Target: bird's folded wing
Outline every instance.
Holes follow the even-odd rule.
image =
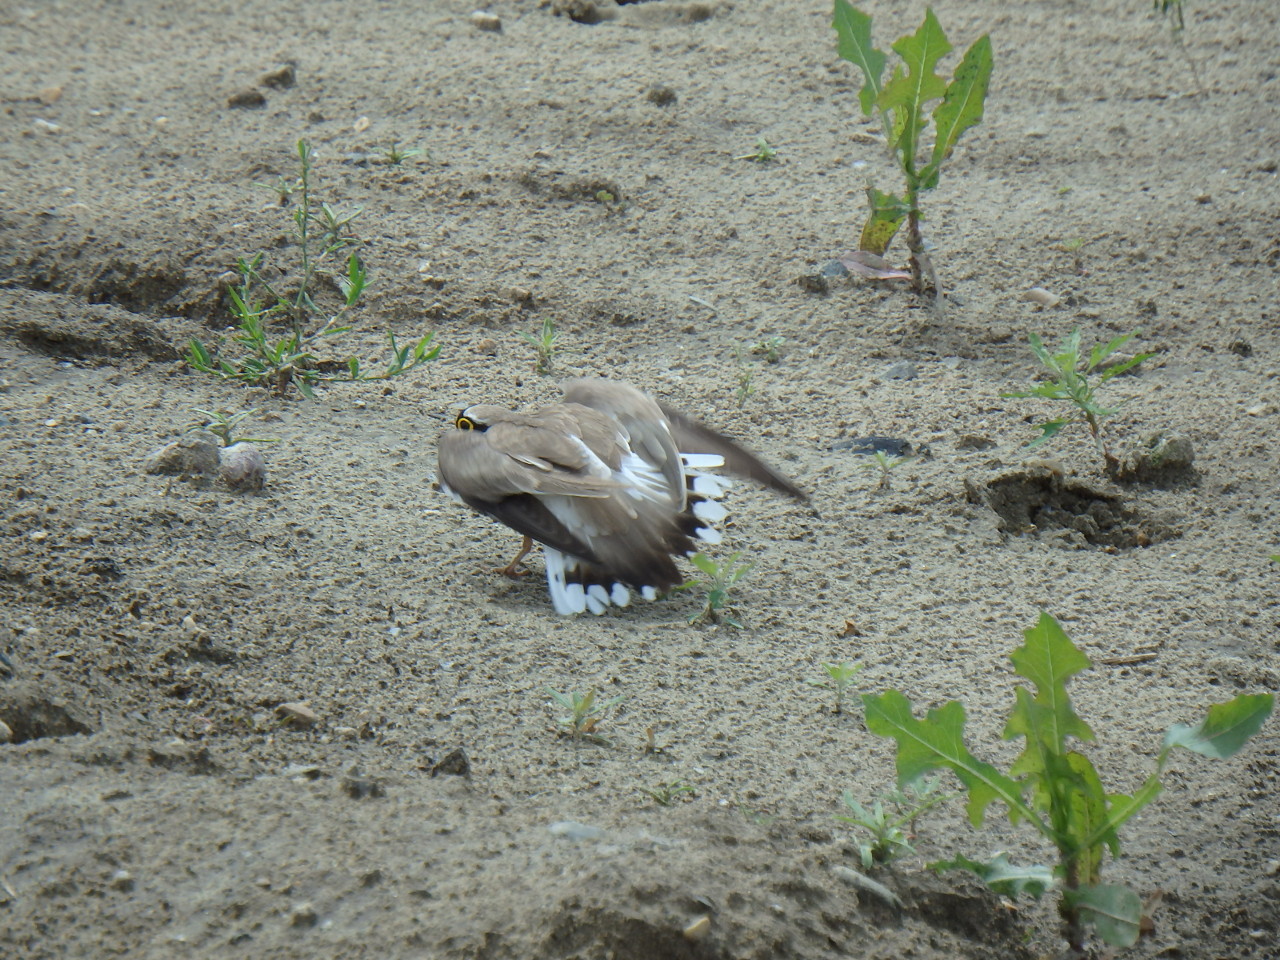
[[[454,431],[441,438],[438,450],[438,461],[441,478],[445,484],[465,500],[473,499],[492,502],[520,494],[576,496],[594,498],[609,497],[620,485],[610,478],[587,475],[577,471],[574,464],[561,464],[547,456],[547,450],[503,449],[501,433],[495,429],[486,432]]]
[[[631,451],[642,458],[662,473],[676,506],[682,508],[685,488],[679,451],[657,403],[648,395],[626,383],[596,379],[577,379],[564,383],[565,402],[580,404],[603,413],[617,421],[628,432]]]

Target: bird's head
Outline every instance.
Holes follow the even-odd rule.
[[[484,431],[504,414],[509,415],[510,411],[496,405],[488,404],[476,404],[461,410],[454,420],[454,425],[457,429],[464,430]]]

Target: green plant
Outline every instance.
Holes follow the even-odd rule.
[[[842,713],[847,693],[852,686],[854,679],[863,668],[861,664],[850,662],[839,663],[831,662],[821,664],[827,677],[810,678],[806,681],[813,686],[832,691],[835,697],[834,713],[838,714]]]
[[[423,148],[411,148],[401,149],[398,144],[394,142],[382,152],[386,163],[397,166],[402,164],[405,160],[424,155],[430,158],[430,152]]]
[[[742,160],[759,163],[768,163],[776,158],[778,150],[769,143],[764,137],[759,137],[756,142],[754,152],[732,158],[736,160]]]
[[[1156,354],[1142,353],[1100,369],[1103,363],[1138,334],[1137,330],[1113,339],[1107,343],[1095,345],[1086,358],[1081,356],[1081,332],[1075,327],[1056,352],[1051,353],[1037,334],[1030,334],[1030,347],[1040,363],[1051,374],[1051,379],[1028,390],[1003,393],[1002,398],[1041,398],[1067,401],[1075,405],[1076,411],[1070,416],[1045,422],[1040,427],[1043,433],[1028,444],[1027,448],[1035,448],[1051,439],[1071,422],[1083,422],[1087,424],[1108,473],[1114,472],[1119,461],[1109,450],[1102,434],[1102,421],[1117,412],[1119,408],[1103,408],[1096,399],[1096,389],[1112,378],[1134,368]]]
[[[914,458],[906,455],[894,457],[881,450],[875,450],[870,459],[863,464],[864,469],[870,471],[878,471],[879,478],[877,486],[877,492],[887,491],[890,487],[892,472]]]
[[[186,361],[193,369],[249,385],[267,386],[283,392],[292,384],[304,397],[312,398],[314,385],[326,381],[384,380],[392,378],[438,356],[439,346],[431,346],[432,334],[425,335],[414,346],[398,347],[393,334],[388,334],[393,356],[382,373],[362,374],[358,358],[352,357],[340,364],[344,371],[337,374],[323,372],[313,350],[320,340],[348,331],[351,327],[338,325],[356,305],[371,281],[360,257],[348,252],[342,273],[330,274],[323,267],[357,241],[349,230],[360,209],[342,215],[313,196],[313,151],[303,139],[297,146],[300,174],[292,184],[281,179],[277,187],[283,204],[296,194],[298,203],[292,214],[294,241],[300,258],[294,287],[287,288],[264,277],[264,253],[235,261],[240,284],[227,290],[236,330],[229,341],[240,349],[232,356],[223,356],[221,341],[211,350],[195,337],[189,342]],[[315,300],[319,279],[323,274],[341,294],[341,306],[326,318]],[[284,321],[291,332],[277,337],[269,332],[274,321]],[[304,327],[316,328],[304,334]]]
[[[785,341],[783,336],[772,336],[756,342],[750,348],[750,352],[754,355],[761,356],[767,364],[777,364],[782,356],[781,348]]]
[[[985,34],[970,46],[948,82],[934,72],[937,64],[952,48],[931,8],[926,10],[924,21],[915,34],[904,36],[891,46],[901,60],[883,80],[888,55],[871,44],[871,16],[856,9],[846,0],[835,0],[833,24],[838,36],[838,54],[859,68],[864,80],[858,97],[864,116],[879,115],[890,151],[903,175],[905,186],[901,196],[868,187],[870,214],[861,232],[860,249],[882,256],[905,220],[913,283],[917,292],[924,293],[926,273],[940,303],[941,290],[921,234],[920,195],[937,186],[942,168],[963,133],[981,121],[993,64],[990,40]],[[932,147],[925,151],[926,104],[941,100],[931,113],[934,133]]]
[[[1078,237],[1066,240],[1059,245],[1060,249],[1072,256],[1074,268],[1077,274],[1084,274],[1084,269],[1082,255],[1083,248],[1088,244],[1089,240],[1082,237]]]
[[[691,563],[704,574],[704,578],[687,581],[676,589],[685,590],[700,586],[706,591],[704,606],[688,618],[688,623],[721,622],[740,628],[741,624],[730,614],[729,594],[732,587],[747,575],[754,563],[738,563],[741,552],[734,552],[723,563],[716,563],[700,551],[689,558]]]
[[[520,336],[534,347],[536,352],[535,371],[542,375],[548,375],[552,370],[552,364],[555,357],[559,352],[555,345],[558,336],[553,319],[549,316],[543,316],[539,333],[535,334],[521,331]]]
[[[869,839],[859,841],[858,847],[863,868],[868,869],[915,853],[911,840],[915,835],[916,821],[928,810],[959,794],[941,794],[939,777],[931,777],[916,783],[903,785],[875,800],[870,809],[863,807],[847,790],[842,793],[842,802],[852,812],[852,816],[836,816],[837,820],[855,825],[870,834]],[[886,802],[895,808],[892,814],[885,807]]]
[[[653,788],[646,789],[644,793],[660,806],[671,806],[678,797],[685,796],[692,797],[695,791],[694,787],[681,780],[677,780],[660,784]]]
[[[1133,794],[1107,793],[1092,763],[1067,741],[1093,742],[1094,731],[1076,713],[1067,694],[1067,681],[1092,665],[1052,617],[1043,612],[1036,626],[1024,632],[1026,643],[1011,654],[1015,673],[1035,685],[1035,693],[1021,685],[1004,730],[1005,739],[1023,738],[1025,747],[1006,773],[972,755],[964,742],[965,707],[957,700],[929,711],[925,720],[915,719],[910,701],[897,690],[862,697],[868,731],[896,740],[898,783],[908,785],[932,770],[950,770],[957,775],[968,794],[967,812],[972,825],[981,827],[988,805],[997,800],[1006,807],[1012,824],[1027,823],[1057,849],[1055,866],[1016,867],[1002,853],[984,864],[961,856],[932,865],[936,870],[968,869],[998,892],[1012,897],[1026,892],[1038,897],[1054,887],[1061,888],[1059,910],[1070,947],[1080,953],[1090,927],[1109,945],[1128,946],[1137,940],[1143,907],[1137,893],[1124,886],[1102,883],[1100,874],[1105,852],[1120,856],[1119,828],[1161,793],[1160,778],[1175,746],[1217,759],[1234,755],[1261,726],[1274,708],[1272,694],[1244,695],[1210,708],[1205,719],[1194,726],[1174,725],[1167,730],[1153,772]]]
[[[592,689],[585,694],[574,692],[566,695],[547,686],[547,691],[558,704],[569,711],[568,715],[560,717],[557,721],[565,733],[575,741],[586,740],[598,744],[607,745],[609,741],[596,732],[598,725],[608,710],[622,701],[625,697],[619,696],[596,702],[596,690]]]
[[[1158,10],[1164,18],[1169,19],[1174,35],[1180,35],[1185,27],[1183,0],[1153,0],[1153,9]]]
[[[203,431],[214,435],[223,447],[229,447],[241,442],[258,443],[276,442],[276,438],[259,438],[235,436],[236,431],[245,420],[259,413],[260,409],[242,410],[232,413],[219,410],[215,411],[196,409],[192,411],[198,416],[184,429],[184,433]]]
[[[743,408],[746,402],[755,392],[754,378],[755,374],[755,367],[746,358],[741,348],[735,348],[735,354],[738,364],[736,383],[735,398],[739,409]]]

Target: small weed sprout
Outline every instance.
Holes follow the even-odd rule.
[[[671,782],[663,783],[653,788],[646,789],[644,793],[660,806],[667,807],[672,805],[679,798],[685,798],[692,799],[696,789],[682,780],[677,780]]]
[[[772,336],[756,342],[750,348],[750,352],[754,355],[759,356],[768,364],[775,364],[779,362],[782,356],[782,347],[786,339],[781,336]]]
[[[1100,370],[1100,365],[1138,334],[1136,330],[1094,347],[1087,357],[1081,356],[1081,332],[1077,327],[1065,339],[1057,352],[1051,353],[1037,334],[1030,334],[1031,350],[1052,378],[1028,390],[1003,393],[1002,398],[1041,398],[1067,401],[1075,405],[1076,411],[1071,416],[1044,422],[1040,427],[1042,434],[1027,444],[1028,449],[1037,447],[1051,439],[1071,422],[1084,422],[1088,426],[1107,473],[1112,474],[1119,465],[1118,459],[1110,452],[1103,436],[1102,421],[1117,412],[1119,408],[1103,408],[1096,399],[1096,389],[1112,378],[1134,368],[1156,354],[1141,353]]]
[[[1062,241],[1058,248],[1067,253],[1072,256],[1074,269],[1077,274],[1082,275],[1086,272],[1083,265],[1082,250],[1089,242],[1088,238],[1078,237]]]
[[[836,816],[837,820],[859,827],[871,835],[868,839],[858,841],[858,846],[862,867],[869,869],[914,854],[913,840],[916,834],[916,822],[926,811],[960,794],[941,794],[939,777],[923,779],[919,784],[906,784],[876,799],[870,809],[863,807],[848,790],[842,793],[842,802],[851,812],[852,816]],[[886,802],[894,808],[892,814],[885,809]]]
[[[399,166],[406,160],[425,155],[430,160],[430,154],[426,149],[413,147],[402,149],[394,142],[383,151],[383,158],[388,165]]]
[[[901,60],[884,80],[887,54],[871,44],[871,17],[852,6],[848,0],[835,0],[833,25],[838,35],[838,55],[854,64],[864,77],[858,99],[864,116],[879,115],[886,140],[906,183],[901,197],[868,186],[870,213],[861,233],[860,249],[882,256],[905,220],[913,283],[918,294],[925,291],[925,274],[934,290],[936,304],[941,303],[941,290],[920,231],[920,194],[937,186],[942,168],[963,132],[981,122],[993,64],[990,38],[985,34],[969,47],[949,82],[934,72],[938,63],[952,48],[931,8],[926,9],[924,21],[916,33],[901,38],[891,46]],[[926,104],[940,101],[931,113],[934,131],[931,147],[925,150]]]
[[[251,443],[263,443],[276,442],[277,438],[258,438],[243,436],[236,436],[236,432],[243,422],[259,413],[260,409],[242,410],[230,413],[221,410],[213,411],[197,409],[192,411],[197,417],[184,429],[183,433],[206,432],[215,436],[223,447],[230,447],[242,442]]]
[[[869,732],[896,740],[898,782],[905,787],[932,770],[952,770],[968,793],[967,811],[973,827],[980,827],[993,800],[1006,806],[1011,824],[1027,823],[1057,850],[1057,864],[1018,867],[1001,854],[984,863],[961,856],[931,865],[934,870],[965,869],[975,873],[997,892],[1013,898],[1025,892],[1038,898],[1051,889],[1060,888],[1059,912],[1064,922],[1064,935],[1074,955],[1082,955],[1090,927],[1108,945],[1127,948],[1138,939],[1143,908],[1139,895],[1126,886],[1102,883],[1100,873],[1106,852],[1120,856],[1119,828],[1157,797],[1162,789],[1160,781],[1172,749],[1179,747],[1212,758],[1227,758],[1238,752],[1270,716],[1275,701],[1272,694],[1242,695],[1210,708],[1205,719],[1193,726],[1175,724],[1166,731],[1153,771],[1132,795],[1107,792],[1092,762],[1072,744],[1094,741],[1094,731],[1075,712],[1067,691],[1068,680],[1092,665],[1052,616],[1042,613],[1036,626],[1024,632],[1025,644],[1011,654],[1015,672],[1035,688],[1020,686],[1002,735],[1008,740],[1023,738],[1024,748],[1006,773],[972,755],[964,743],[966,712],[960,700],[930,710],[923,721],[913,717],[911,702],[897,690],[862,697]]]
[[[738,364],[738,368],[736,376],[736,383],[735,398],[739,409],[743,408],[746,402],[755,392],[754,378],[755,374],[755,367],[746,358],[741,348],[735,348],[735,354]]]
[[[584,740],[601,745],[608,745],[609,741],[596,732],[598,725],[608,710],[622,701],[625,697],[619,696],[597,702],[595,689],[591,689],[585,695],[575,692],[565,694],[548,687],[547,691],[560,706],[569,711],[567,715],[558,718],[558,722],[564,734],[570,737],[576,742]]]
[[[863,469],[879,473],[876,492],[885,492],[890,489],[892,472],[914,458],[906,455],[894,457],[881,450],[876,450],[868,461],[863,464]]]
[[[558,336],[553,319],[549,316],[545,316],[541,323],[540,331],[536,334],[521,331],[520,336],[535,348],[535,371],[541,375],[551,374],[553,361],[559,352],[555,344]]]
[[[439,355],[439,345],[432,347],[430,333],[411,346],[399,347],[393,334],[389,334],[392,357],[383,373],[362,373],[357,357],[347,359],[340,374],[322,372],[313,350],[320,340],[348,331],[351,327],[339,325],[356,305],[371,281],[361,259],[347,249],[357,242],[350,228],[360,209],[343,214],[315,199],[312,182],[313,152],[305,140],[297,144],[300,176],[291,183],[282,179],[274,187],[285,204],[296,194],[299,201],[292,215],[299,266],[295,290],[270,282],[263,274],[264,254],[236,260],[240,283],[228,291],[236,331],[229,340],[240,349],[232,357],[221,356],[221,342],[211,350],[196,338],[189,341],[186,363],[194,369],[251,386],[270,386],[283,394],[291,384],[304,398],[314,397],[314,386],[322,382],[384,380],[397,376]],[[327,318],[314,299],[323,275],[341,294],[342,306]],[[269,332],[273,322],[283,320],[292,332],[277,339]],[[334,275],[323,268],[341,254],[346,254],[342,272]],[[304,327],[316,328],[304,334]]]
[[[773,161],[779,152],[763,137],[759,137],[756,142],[754,152],[732,158],[736,160],[754,162],[763,164]]]
[[[738,563],[741,552],[732,553],[724,562],[718,564],[700,551],[689,558],[691,563],[704,574],[704,578],[688,581],[676,589],[685,590],[700,586],[706,591],[704,606],[687,619],[690,624],[709,622],[723,622],[731,626],[740,628],[741,624],[728,612],[731,608],[729,596],[732,587],[742,580],[754,565],[753,563]]]
[[[826,676],[817,678],[809,678],[806,682],[815,687],[829,690],[834,694],[835,702],[833,713],[842,714],[846,698],[856,676],[863,668],[861,664],[850,662],[837,663],[831,662],[821,664]]]

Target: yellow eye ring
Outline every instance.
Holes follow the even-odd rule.
[[[459,416],[455,421],[455,428],[462,430],[472,430],[476,429],[476,424],[470,419],[465,416]]]

